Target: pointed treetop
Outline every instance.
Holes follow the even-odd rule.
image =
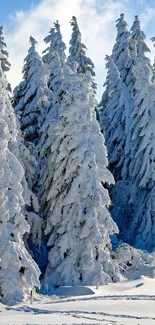
[[[3,31],[3,26],[0,26],[0,48],[1,54],[0,59],[1,65],[3,72],[9,71],[11,66],[11,65],[8,60],[8,57],[9,55],[6,49],[7,48],[6,44],[4,40]]]
[[[77,64],[77,69],[76,69],[78,73],[86,73],[86,71],[90,71],[91,75],[94,76],[95,76],[94,67],[94,65],[90,58],[86,56],[86,47],[82,42],[81,37],[81,33],[78,26],[76,17],[74,15],[70,23],[73,28],[72,35],[70,42],[70,46],[69,51],[70,54],[67,61],[69,63],[68,64],[73,71],[75,70],[76,62]]]
[[[49,32],[49,35],[44,38],[44,42],[47,44],[49,44],[48,48],[46,48],[43,52],[44,55],[43,58],[44,63],[49,64],[50,64],[54,54],[55,53],[57,52],[59,54],[61,62],[63,63],[66,58],[65,49],[66,51],[66,46],[62,39],[62,33],[61,35],[60,25],[57,19],[56,22],[54,24],[54,28],[51,28]]]
[[[117,19],[116,22],[119,21],[123,21],[124,19],[124,14],[122,14],[124,13],[120,14],[120,18]]]
[[[37,43],[37,42],[31,35],[29,38],[30,48],[28,50],[28,54],[25,58],[24,61],[25,63],[23,69],[23,75],[24,79],[27,79],[28,78],[29,70],[30,67],[32,62],[34,59],[38,59],[40,63],[41,59],[37,51],[36,50],[35,46]]]
[[[136,30],[137,32],[137,33],[141,31],[140,28],[140,23],[138,15],[135,16],[135,22],[134,20],[133,24],[131,28],[131,31],[133,35],[131,36],[134,37],[135,35]],[[137,34],[136,36],[138,36]]]
[[[31,36],[30,35],[29,42],[34,49],[35,47],[35,45],[39,43]]]
[[[65,49],[66,51],[66,46],[62,39],[62,33],[61,35],[60,25],[57,19],[55,23],[54,22],[55,34],[55,40],[57,47],[57,52],[59,53],[60,59],[63,63],[63,59],[64,61],[66,58]]]
[[[34,60],[35,62],[35,68],[37,67],[39,72],[39,69],[42,69],[43,64],[42,59],[36,50],[35,46],[37,43],[37,41],[30,35],[29,39],[30,47],[29,47],[27,56],[24,59],[24,64],[22,72],[23,74],[23,79],[28,80],[29,80],[30,76],[33,75],[32,70],[33,72],[36,70],[31,68],[34,66]],[[18,86],[17,87],[18,89]]]
[[[128,30],[128,25],[126,21],[124,19],[124,14],[122,14],[124,13],[120,14],[120,16],[116,21],[117,25],[116,23],[117,32],[117,36],[116,40],[118,40],[123,33],[125,32],[129,34],[130,34]]]
[[[50,28],[49,33],[49,35],[44,38],[44,42],[47,44],[51,42],[52,42],[55,32],[55,29],[54,28]]]
[[[54,26],[56,30],[56,31],[61,33],[60,30],[60,25],[58,20],[56,20],[55,24],[54,22]]]
[[[71,25],[72,26],[76,24],[78,25],[77,22],[77,20],[75,16],[72,16],[72,19],[70,23]]]
[[[118,40],[125,31],[126,33],[130,34],[128,31],[128,25],[126,21],[124,19],[124,14],[122,14],[121,13],[120,18],[119,17],[116,21],[117,25],[116,23],[117,33],[116,41],[117,40]]]
[[[124,14],[120,14],[120,17],[116,20],[117,24],[116,27],[120,25],[119,24],[123,25],[121,24],[123,23],[125,27],[127,24],[125,20],[124,19]]]
[[[113,60],[117,67],[120,73],[121,78],[130,89],[131,91],[133,88],[131,71],[132,61],[130,49],[130,32],[128,31],[128,27],[127,23],[124,19],[124,14],[121,14],[119,19],[117,20],[116,29],[117,27],[117,32],[116,41],[113,48],[112,52],[112,56]]]
[[[150,50],[146,44],[145,42],[146,36],[144,32],[141,29],[140,23],[138,15],[135,16],[135,21],[134,21],[132,26],[131,29],[131,41],[135,42],[137,52],[137,56],[141,57],[145,57],[145,53],[148,52],[150,52]]]

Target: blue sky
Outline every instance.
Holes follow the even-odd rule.
[[[147,36],[147,43],[152,51],[150,57],[152,61],[155,54],[155,50],[150,41],[150,37],[155,36],[155,0],[32,0],[1,0],[0,21],[0,25],[4,25],[4,31],[10,57],[12,68],[8,75],[8,78],[14,88],[20,82],[22,77],[21,73],[23,64],[24,57],[26,56],[29,45],[28,40],[30,35],[36,38],[38,45],[37,49],[40,54],[45,47],[43,40],[56,19],[59,19],[64,40],[68,47],[71,31],[69,22],[73,14],[77,17],[82,35],[82,39],[88,49],[87,53],[95,64],[96,74],[96,81],[98,85],[98,100],[101,97],[103,90],[102,86],[106,78],[105,63],[104,59],[106,54],[110,55],[115,41],[116,34],[115,21],[123,11],[130,28],[136,14],[140,16],[141,25]]]
[[[0,24],[4,24],[8,21],[9,17],[9,15],[16,11],[25,10],[30,9],[28,8],[33,7],[41,2],[41,0],[7,0],[1,0],[0,18]]]

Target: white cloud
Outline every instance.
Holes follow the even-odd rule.
[[[121,12],[124,12],[129,23],[131,24],[134,15],[129,8],[128,4],[129,0],[120,0],[116,1],[110,0],[102,1],[104,0],[43,0],[40,4],[26,11],[20,11],[15,13],[10,16],[9,23],[5,29],[6,39],[10,56],[10,60],[12,64],[12,68],[8,76],[8,78],[13,87],[19,83],[22,77],[21,72],[23,64],[23,60],[27,53],[28,47],[29,46],[28,41],[30,34],[38,40],[38,51],[41,52],[45,47],[42,39],[47,35],[55,20],[59,19],[64,40],[68,46],[71,33],[71,28],[69,22],[73,14],[77,17],[81,32],[83,41],[88,49],[87,53],[91,58],[95,64],[96,74],[96,81],[98,85],[98,97],[100,98],[102,91],[102,86],[105,79],[105,63],[104,59],[106,54],[110,54],[115,40],[116,31],[115,28],[115,21]]]

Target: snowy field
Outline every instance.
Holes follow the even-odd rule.
[[[30,302],[24,303],[11,307],[0,305],[0,325],[42,325],[67,325],[83,324],[123,325],[155,325],[155,279],[153,279],[142,276],[139,279],[132,281],[107,285],[99,287],[99,290],[93,287],[89,287],[89,292],[86,287],[83,292],[80,292],[81,289],[76,288],[69,292],[70,297],[62,297],[63,291],[58,290],[59,296],[42,296],[38,298],[31,305]],[[65,294],[67,294],[67,289],[65,289]],[[83,293],[83,295],[78,295]]]

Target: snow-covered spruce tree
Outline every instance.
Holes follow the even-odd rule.
[[[57,87],[58,89],[61,82],[62,77],[61,72],[61,68],[60,68],[65,62],[66,57],[65,52],[66,47],[64,42],[63,42],[59,24],[57,20],[55,24],[54,23],[54,28],[50,28],[49,35],[44,39],[45,43],[49,44],[48,48],[46,48],[43,52],[43,60],[47,67],[48,71],[48,81],[47,85],[50,90],[49,99],[50,104],[48,107],[48,111],[51,111],[51,107],[53,98],[55,92],[57,92]],[[44,113],[46,114],[42,114],[42,124],[45,119],[47,112]]]
[[[13,304],[20,301],[26,297],[35,286],[38,287],[39,283],[38,279],[39,275],[39,269],[25,248],[23,240],[23,236],[25,232],[29,231],[29,227],[24,217],[21,212],[21,208],[24,203],[22,195],[23,190],[21,184],[23,176],[23,169],[19,162],[12,152],[9,149],[9,144],[17,140],[12,138],[12,129],[10,133],[10,123],[11,118],[16,130],[15,119],[12,108],[12,116],[10,117],[11,106],[10,101],[6,87],[6,80],[0,67],[0,171],[0,231],[0,293],[1,301],[6,304]],[[10,121],[8,118],[9,115]]]
[[[119,19],[116,21],[117,33],[116,42],[113,48],[112,55],[113,60],[117,67],[120,73],[121,78],[128,88],[131,93],[133,89],[132,64],[133,64],[132,57],[132,52],[130,48],[130,33],[128,30],[126,21],[124,19],[124,14],[121,14]]]
[[[11,65],[8,60],[8,57],[9,55],[7,51],[7,47],[4,39],[3,32],[3,28],[4,27],[0,26],[0,43],[1,59],[0,57],[1,67],[4,72],[11,70],[10,69]]]
[[[60,25],[58,21],[58,19],[55,24],[54,22],[55,32],[55,42],[54,42],[56,47],[55,48],[59,55],[59,57],[62,63],[66,60],[66,53],[65,55],[66,46],[62,39],[62,33],[61,35]]]
[[[59,57],[62,64],[65,60],[66,58],[65,49],[66,51],[66,46],[62,39],[62,35],[60,30],[60,26],[57,20],[55,24],[54,22],[54,28],[51,28],[48,36],[44,38],[44,42],[49,45],[43,52],[43,61],[49,66],[50,66],[52,61],[54,58],[54,54],[57,53],[59,54]]]
[[[50,153],[51,149],[50,133],[52,132],[53,125],[53,121],[58,119],[58,113],[62,98],[62,91],[59,92],[60,86],[63,81],[64,78],[62,68],[62,64],[60,60],[59,56],[57,52],[53,52],[52,58],[49,67],[49,73],[50,71],[48,84],[50,91],[51,89],[51,96],[49,97],[49,101],[48,112],[42,116],[42,124],[39,130],[40,138],[40,140],[38,144],[38,150],[40,153],[40,171],[42,175],[43,169],[47,167],[44,163],[47,159]]]
[[[50,137],[51,145],[51,154],[48,158],[46,170],[48,170],[48,178],[42,178],[42,188],[44,188],[41,198],[44,204],[45,212],[47,216],[46,221],[45,233],[48,237],[49,255],[48,259],[49,263],[46,271],[45,278],[51,285],[89,285],[99,283],[105,283],[118,280],[119,276],[117,267],[110,258],[111,245],[109,235],[118,231],[117,227],[110,215],[108,209],[110,202],[109,196],[105,184],[113,182],[113,177],[106,167],[107,163],[106,149],[104,143],[104,139],[99,130],[99,126],[95,118],[93,90],[91,86],[91,77],[88,72],[84,75],[78,75],[71,72],[71,70],[66,68],[64,72],[64,80],[61,84],[58,94],[62,93],[62,100],[58,111],[59,115],[58,118],[53,120]]]
[[[103,105],[103,108],[100,120],[101,125],[104,129],[104,131],[108,153],[109,163],[109,167],[114,176],[116,180],[126,178],[128,173],[127,168],[130,158],[129,154],[130,150],[131,140],[131,109],[132,105],[131,98],[130,94],[125,84],[120,77],[120,74],[113,60],[110,56],[106,56],[106,67],[108,71],[107,75],[107,79],[105,83],[108,99],[104,107],[104,97],[103,100],[103,104],[101,101],[100,106]]]
[[[152,71],[149,59],[140,57],[135,59],[134,69],[135,87],[135,100],[133,128],[133,136],[134,144],[133,149],[134,155],[130,166],[132,178],[131,200],[134,205],[134,216],[132,222],[133,226],[133,241],[135,246],[139,248],[144,248],[149,250],[155,248],[155,204],[154,206],[155,198],[155,138],[154,134],[155,112],[155,87],[152,83]]]
[[[49,90],[47,86],[46,69],[41,58],[35,49],[36,41],[31,35],[30,40],[31,45],[25,60],[25,64],[23,70],[23,81],[15,88],[13,102],[16,114],[19,121],[19,128],[22,132],[19,131],[19,137],[18,142],[20,143],[19,148],[19,159],[25,171],[25,179],[23,179],[24,194],[24,198],[26,205],[23,212],[30,226],[30,234],[25,238],[25,242],[28,242],[28,246],[30,249],[31,253],[41,268],[40,262],[41,242],[42,219],[38,216],[41,215],[37,201],[37,180],[39,173],[39,163],[37,145],[39,141],[39,128],[42,121],[42,116],[47,109],[49,103],[48,102]]]
[[[127,238],[129,230],[131,215],[132,217],[132,209],[129,203],[130,194],[129,175],[130,155],[132,143],[131,138],[131,130],[132,100],[128,89],[120,77],[120,74],[112,58],[113,57],[106,56],[107,79],[105,83],[106,89],[104,93],[100,105],[100,124],[105,136],[107,150],[108,152],[109,168],[115,178],[116,182],[115,186],[112,188],[110,193],[112,198],[113,206],[111,211],[112,215],[120,230],[120,237],[124,240],[128,241]]]
[[[43,58],[44,62],[48,65],[48,86],[51,92],[49,98],[49,102],[48,111],[42,116],[42,124],[39,131],[40,135],[40,141],[38,145],[38,149],[40,153],[41,157],[40,161],[41,165],[40,167],[41,173],[45,166],[44,159],[46,160],[49,154],[50,150],[50,141],[49,136],[52,125],[51,121],[58,118],[58,111],[62,96],[58,96],[57,92],[60,87],[62,81],[64,77],[62,71],[62,67],[63,65],[65,70],[65,57],[66,59],[65,52],[66,47],[62,39],[60,30],[60,26],[58,21],[54,24],[55,28],[50,29],[49,35],[43,40],[47,43],[50,43],[48,48],[43,52],[44,54]],[[57,99],[55,102],[55,94],[57,94]]]
[[[133,57],[130,52],[130,34],[127,28],[127,24],[124,18],[124,14],[121,14],[119,19],[117,21],[117,33],[116,42],[113,48],[112,54],[111,58],[108,58],[107,68],[109,69],[107,79],[104,85],[106,87],[101,100],[99,104],[100,119],[100,123],[101,129],[105,131],[105,136],[108,142],[108,154],[112,165],[112,172],[115,176],[116,180],[124,178],[128,176],[127,166],[130,158],[129,155],[129,150],[131,138],[131,129],[130,131],[132,113],[134,104],[133,89],[133,73],[132,71]],[[118,132],[121,145],[120,149],[119,142],[112,140],[112,136],[109,140],[109,133],[108,129],[114,130],[114,136],[118,136],[115,134]],[[112,125],[109,124],[113,118],[115,116],[114,122],[117,127],[115,131]],[[125,126],[118,131],[118,126],[120,127],[124,125]],[[125,91],[128,95],[123,95]],[[125,105],[125,109],[124,111],[123,105]],[[119,173],[117,168],[119,165]],[[119,157],[117,156],[119,151]],[[122,163],[124,164],[124,169],[122,164]],[[110,147],[111,153],[109,152]],[[115,115],[116,111],[118,113]],[[110,65],[109,60],[111,63]]]
[[[136,14],[135,18],[135,22],[134,20],[133,24],[131,28],[130,40],[130,44],[134,43],[133,47],[135,48],[136,52],[135,51],[135,56],[141,57],[145,57],[145,53],[150,52],[150,51],[146,43],[145,42],[146,37],[145,33],[141,30],[140,22],[138,17]]]
[[[121,239],[129,241],[129,227],[133,209],[132,204],[129,204],[130,194],[130,183],[129,164],[132,157],[132,149],[131,133],[132,117],[134,105],[134,82],[133,73],[134,57],[137,55],[135,41],[131,41],[130,34],[128,30],[126,21],[124,19],[124,14],[121,14],[116,24],[117,32],[116,42],[113,48],[112,55],[111,57],[115,65],[115,69],[111,69],[110,75],[108,70],[107,80],[105,84],[106,87],[99,105],[100,113],[100,125],[105,135],[111,171],[114,175],[116,179],[116,183],[114,187],[111,188],[110,194],[112,199],[113,205],[111,212],[114,219],[117,223],[119,227]],[[109,139],[109,131],[112,133]],[[110,123],[115,123],[115,127]],[[118,72],[116,69],[117,66]]]
[[[18,134],[17,141],[18,147],[15,152],[17,157],[24,169],[24,174],[22,180],[23,192],[23,196],[25,204],[22,208],[22,212],[30,227],[30,231],[24,235],[24,241],[27,249],[30,253],[39,266],[42,272],[42,267],[44,267],[44,261],[45,257],[41,256],[43,247],[42,246],[44,241],[42,237],[42,232],[43,220],[41,216],[40,206],[38,202],[36,189],[34,192],[34,184],[36,182],[35,177],[39,167],[37,163],[36,157],[32,154],[29,147],[25,145],[19,126],[18,128]]]
[[[46,86],[47,82],[47,78],[46,69],[40,56],[36,51],[35,46],[37,43],[35,39],[30,35],[30,43],[31,45],[27,56],[24,61],[25,63],[23,69],[23,81],[15,88],[14,93],[13,103],[15,110],[20,122],[22,133],[24,137],[25,141],[33,143],[36,145],[38,141],[38,122],[41,115],[43,111],[47,109],[48,103],[47,97],[49,94]]]
[[[94,75],[95,77],[94,66],[94,65],[90,58],[86,56],[86,50],[87,50],[86,46],[82,43],[80,29],[79,31],[79,26],[78,26],[76,17],[73,16],[72,18],[71,25],[73,30],[72,35],[70,42],[69,55],[67,61],[68,64],[72,70],[76,69],[78,73],[86,73],[86,71],[89,71],[93,77]]]

